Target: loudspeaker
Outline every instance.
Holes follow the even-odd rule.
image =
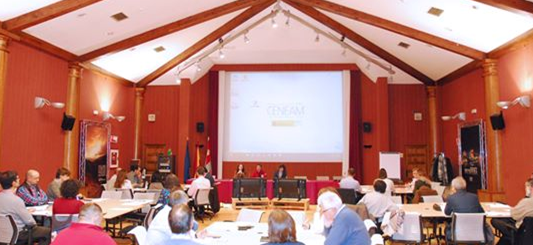
[[[65,113],[63,113],[63,119],[61,124],[61,128],[64,130],[71,131],[73,129],[74,125],[76,119],[72,116],[68,115]]]
[[[505,128],[505,124],[502,111],[499,114],[495,114],[490,116],[491,124],[493,130],[502,130]]]
[[[196,125],[196,131],[199,133],[203,133],[204,131],[204,123],[202,122],[197,122]]]
[[[369,122],[363,122],[363,132],[368,133],[370,133],[372,130],[372,124]]]

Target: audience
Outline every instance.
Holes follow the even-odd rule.
[[[412,169],[412,173],[413,177],[411,183],[410,182],[409,187],[414,193],[415,185],[416,181],[417,181],[422,177],[420,169],[415,167],[415,168]]]
[[[257,164],[255,171],[252,173],[251,177],[254,178],[266,178],[266,173],[262,170],[262,166],[261,164]]]
[[[360,184],[354,177],[355,173],[355,169],[353,168],[349,168],[348,173],[348,175],[343,178],[339,183],[340,188],[347,189],[352,189],[356,192],[361,192],[362,190]]]
[[[154,244],[152,245],[161,244],[170,239],[172,232],[170,228],[168,220],[169,214],[172,208],[173,207],[178,205],[187,204],[189,200],[188,195],[184,191],[180,190],[176,190],[171,193],[168,204],[162,207],[162,209],[157,213],[149,227],[147,233],[147,245]],[[193,221],[193,230],[198,230],[198,223],[195,221]]]
[[[212,187],[216,186],[215,185],[215,181],[213,176],[205,166],[201,167],[204,168],[205,174],[205,178],[209,180],[211,188]]]
[[[387,187],[386,188],[385,194],[389,196],[391,196],[394,191],[395,191],[394,187],[394,183],[392,180],[388,179],[388,176],[387,171],[383,168],[379,169],[378,178],[385,182]]]
[[[243,164],[239,164],[235,173],[234,178],[245,178],[246,176],[246,172]]]
[[[280,165],[275,173],[274,172],[273,178],[276,179],[286,179],[287,177],[287,173],[286,166],[282,164],[283,165]]]
[[[55,199],[60,197],[60,187],[62,183],[66,180],[70,179],[70,171],[63,167],[57,170],[55,178],[48,186],[47,190],[47,194],[49,201],[54,201]]]
[[[127,173],[127,177],[133,187],[134,188],[138,188],[143,187],[143,183],[142,174],[140,166],[136,164],[132,164],[130,167],[130,171],[131,172]]]
[[[60,193],[61,197],[56,199],[54,202],[52,210],[53,210],[53,214],[79,214],[81,207],[85,204],[81,201],[77,200],[77,197],[79,193],[79,184],[77,180],[70,180],[63,181],[60,188]]]
[[[324,232],[326,239],[324,243],[326,245],[370,245],[370,239],[366,228],[363,222],[357,214],[356,212],[342,204],[341,198],[333,192],[327,191],[320,195],[317,202],[324,220],[325,227]]]
[[[0,183],[2,187],[2,191],[0,193],[0,215],[4,216],[9,215],[13,218],[19,231],[17,243],[28,243],[29,236],[30,232],[34,242],[36,241],[41,245],[50,244],[50,229],[46,227],[36,226],[36,222],[30,213],[26,208],[24,202],[14,193],[19,185],[19,177],[17,173],[13,171],[7,171],[0,174]]]
[[[27,173],[25,182],[19,187],[17,191],[17,195],[23,200],[26,206],[37,206],[46,204],[48,202],[48,198],[46,194],[38,185],[40,177],[40,173],[35,170],[30,169]]]
[[[103,220],[103,213],[101,208],[98,204],[92,203],[87,203],[81,207],[79,215],[79,221],[76,223],[72,223],[70,227],[62,231],[55,239],[52,245],[68,245],[72,244],[81,245],[90,245],[94,244],[103,245],[115,245],[116,243],[100,226]]]
[[[531,178],[525,182],[526,188],[526,197],[519,201],[517,205],[511,208],[511,218],[495,218],[491,219],[491,223],[494,228],[499,231],[502,235],[497,245],[512,245],[513,241],[512,237],[523,222],[524,218],[529,217],[533,217],[533,198],[531,198],[531,193],[533,190],[533,179]]]
[[[386,212],[389,211],[397,210],[398,208],[389,195],[385,194],[387,186],[383,180],[375,179],[373,187],[374,187],[374,191],[366,194],[359,202],[358,204],[364,204],[367,208],[369,213],[375,218],[379,220],[383,217]]]
[[[149,189],[163,189],[163,184],[165,180],[166,177],[159,172],[159,170],[157,170],[153,172],[151,176],[150,181]]]
[[[283,210],[275,209],[270,213],[268,220],[268,230],[269,242],[263,245],[279,244],[290,245],[303,245],[303,243],[297,241],[296,232],[296,228],[295,223],[293,219],[290,214]]]
[[[126,170],[120,170],[117,175],[116,182],[115,180],[114,188],[121,189],[132,189],[133,187],[131,182],[127,177],[127,175]]]
[[[193,221],[194,221],[192,212],[188,206],[184,204],[173,206],[170,212],[168,217],[168,221],[172,234],[170,240],[163,244],[169,244],[192,245],[201,245],[192,239],[195,237],[190,232],[193,226]]]
[[[412,204],[417,204],[423,201],[423,196],[434,196],[439,195],[437,191],[432,189],[429,180],[423,177],[422,177],[418,180],[417,180],[413,187],[414,196],[412,200]]]
[[[197,169],[197,173],[198,177],[192,182],[190,187],[188,191],[187,192],[189,196],[194,198],[198,189],[203,189],[212,187],[208,179],[205,178],[205,170],[202,166]]]
[[[168,205],[170,193],[174,192],[176,190],[181,190],[181,185],[178,177],[174,174],[168,174],[165,178],[164,184],[158,202],[164,205]]]

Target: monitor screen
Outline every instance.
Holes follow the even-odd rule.
[[[233,179],[233,197],[238,198],[255,198],[266,197],[266,180],[259,178],[244,178],[240,179]]]

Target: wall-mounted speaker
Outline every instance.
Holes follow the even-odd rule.
[[[368,133],[370,133],[372,130],[372,124],[369,122],[363,122],[363,132]]]
[[[203,133],[205,129],[205,126],[203,122],[197,122],[196,125],[196,131],[199,133]]]
[[[502,130],[505,128],[505,124],[502,111],[499,114],[495,114],[490,116],[491,124],[493,130]]]
[[[67,131],[71,131],[73,129],[75,121],[76,120],[75,117],[68,115],[65,113],[63,113],[63,118],[61,126],[62,129]]]

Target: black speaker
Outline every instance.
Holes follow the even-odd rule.
[[[197,122],[196,125],[196,131],[199,133],[203,133],[205,128],[204,123],[202,122]]]
[[[61,127],[63,130],[71,131],[73,129],[74,125],[76,119],[72,116],[68,115],[65,113],[63,113],[63,118],[62,122]]]
[[[490,116],[491,124],[493,130],[502,130],[505,128],[505,124],[502,111],[499,114],[495,114]]]
[[[372,124],[369,122],[363,122],[363,132],[368,133],[370,133],[372,130]]]

